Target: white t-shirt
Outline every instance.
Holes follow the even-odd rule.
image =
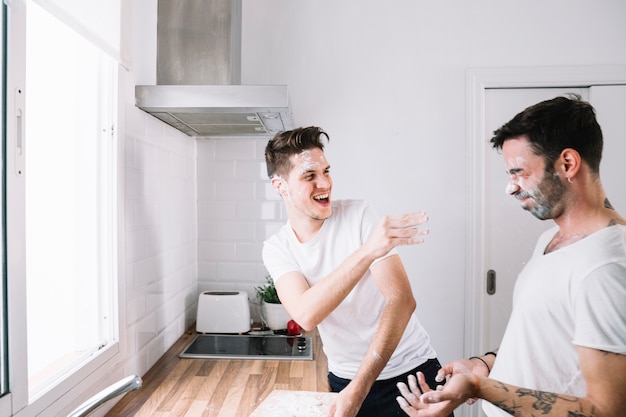
[[[575,346],[582,346],[626,355],[626,227],[617,225],[605,228],[573,244],[544,255],[545,248],[557,231],[556,227],[547,231],[540,237],[530,260],[519,276],[515,285],[512,312],[490,377],[503,382],[526,388],[581,397],[586,396],[586,387]],[[511,415],[483,400],[483,408],[489,417]]]
[[[263,248],[263,261],[270,275],[277,281],[286,273],[296,271],[302,273],[311,286],[332,272],[350,255],[365,243],[379,222],[379,218],[368,203],[356,200],[340,200],[332,203],[333,213],[324,223],[315,238],[305,243],[300,243],[288,223],[266,241]],[[380,320],[385,301],[369,270],[343,301],[318,327],[324,350],[328,360],[329,371],[342,378],[353,379],[371,342]],[[388,379],[408,371],[420,365],[428,359],[437,357],[430,343],[429,336],[419,322],[417,316],[413,313],[400,342],[378,379]]]

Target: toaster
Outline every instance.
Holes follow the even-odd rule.
[[[249,331],[251,326],[250,313],[250,308],[247,293],[242,291],[208,291],[200,294],[198,300],[196,327],[197,333],[245,333]]]

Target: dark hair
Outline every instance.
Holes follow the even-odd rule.
[[[315,148],[324,149],[324,144],[321,137],[325,136],[328,142],[330,139],[328,134],[318,127],[313,126],[298,128],[288,131],[281,132],[275,135],[267,144],[265,150],[265,157],[268,175],[271,179],[274,175],[286,176],[291,169],[290,157],[303,151]]]
[[[575,94],[571,94],[566,97],[561,96],[550,100],[543,101],[527,108],[494,132],[494,136],[490,141],[495,149],[501,150],[505,140],[525,136],[529,142],[534,153],[545,158],[546,164],[546,169],[550,169],[564,149],[569,148],[576,150],[594,173],[599,174],[599,167],[602,155],[603,141],[602,131],[596,119],[594,108]]]

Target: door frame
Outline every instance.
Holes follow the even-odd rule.
[[[488,144],[485,141],[485,90],[511,88],[586,87],[626,83],[626,65],[618,66],[583,66],[471,68],[466,71],[466,150],[467,157],[466,186],[466,200],[468,204],[466,214],[466,232],[465,323],[464,352],[467,357],[479,354],[497,346],[483,346],[486,324],[481,315],[486,303],[486,295],[484,290],[485,258],[484,208],[485,197],[484,186],[485,182],[484,155]],[[478,415],[477,407],[473,407],[469,414],[474,416]]]

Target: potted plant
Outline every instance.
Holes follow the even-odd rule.
[[[271,276],[267,274],[266,279],[267,284],[255,288],[257,296],[261,301],[261,312],[262,318],[266,325],[272,330],[281,330],[287,328],[287,324],[291,319],[285,308],[282,304],[277,294],[274,282]]]
[[[267,274],[266,279],[267,284],[259,287],[254,287],[258,298],[262,301],[266,303],[281,304],[281,302],[278,296],[272,276]]]

